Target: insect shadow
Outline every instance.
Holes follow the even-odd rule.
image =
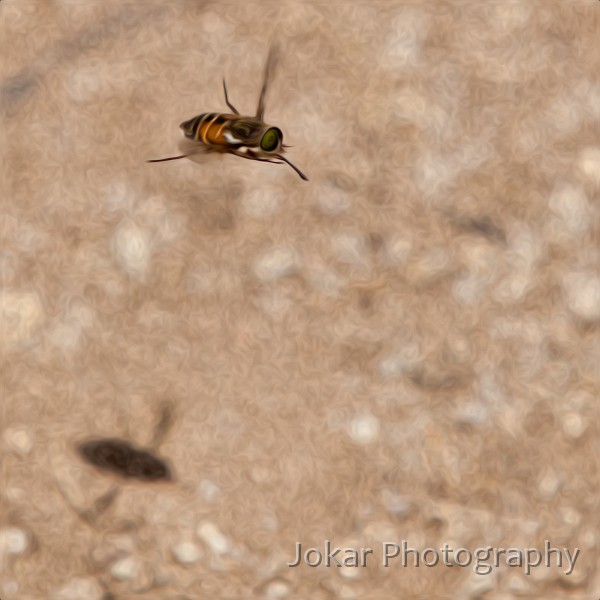
[[[127,441],[116,438],[105,438],[86,442],[79,445],[78,450],[81,456],[85,461],[102,470],[108,471],[124,477],[144,481],[172,480],[171,470],[166,462],[147,450],[139,449]]]
[[[92,439],[76,444],[76,451],[81,459],[98,470],[102,474],[109,476],[117,476],[122,482],[133,481],[148,483],[171,482],[175,479],[172,469],[167,460],[159,457],[156,451],[174,422],[173,415],[174,411],[172,402],[163,402],[161,409],[160,416],[154,430],[153,438],[147,448],[142,448],[127,440],[115,437]],[[97,520],[114,502],[121,490],[121,486],[117,483],[93,502],[89,508],[83,509],[75,505],[68,494],[57,480],[57,487],[70,508],[76,513],[81,520],[94,529],[98,529]],[[104,592],[101,600],[117,600],[117,596],[111,592],[110,585],[103,575],[98,575],[97,579]]]
[[[170,482],[173,478],[171,468],[166,461],[158,457],[154,451],[161,443],[173,423],[173,409],[172,404],[167,402],[163,404],[159,420],[156,424],[153,437],[149,447],[145,449],[137,447],[129,441],[117,438],[106,438],[89,440],[78,445],[77,449],[82,459],[101,470],[121,476],[125,478],[148,482],[164,480]]]
[[[167,460],[157,455],[156,450],[173,424],[173,405],[169,402],[165,402],[162,407],[161,413],[150,445],[146,448],[142,448],[127,440],[115,437],[92,439],[77,444],[76,451],[81,459],[101,472],[107,475],[115,475],[125,481],[134,481],[147,483],[164,482],[172,482],[174,478],[173,471]],[[90,509],[82,510],[73,505],[67,494],[59,487],[61,493],[71,507],[85,522],[94,527],[97,519],[103,513],[113,504],[120,491],[120,486],[117,484],[95,501]]]

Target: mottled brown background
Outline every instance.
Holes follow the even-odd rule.
[[[600,2],[158,2],[5,0],[0,3],[1,227],[1,378],[0,595],[2,599],[199,598],[377,599],[388,598],[597,598],[600,593],[599,538],[600,174]],[[295,542],[321,546],[324,540],[357,547],[407,539],[413,547],[542,547],[544,540],[582,550],[574,574],[539,567],[531,576],[505,566],[479,577],[471,569],[390,567],[289,569]],[[284,51],[268,97],[266,120],[283,128],[293,161],[312,179],[304,183],[288,168],[228,157],[150,165],[143,161],[176,153],[180,122],[204,111],[224,110],[220,77],[226,75],[234,105],[253,113],[264,61],[273,36]],[[116,436],[149,445],[162,403],[169,399],[175,408],[175,422],[157,451],[174,465],[176,481],[165,485],[121,483],[81,462],[73,448],[89,436]],[[121,490],[114,503],[90,525],[77,516],[117,484]]]

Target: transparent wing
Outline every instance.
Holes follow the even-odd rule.
[[[201,143],[185,139],[180,142],[178,147],[182,154],[159,159],[153,159],[145,161],[151,163],[165,162],[187,158],[196,162],[202,162],[203,158],[210,153],[210,148]]]
[[[265,67],[262,86],[257,109],[256,118],[262,121],[264,114],[264,105],[266,93],[279,55],[279,50],[277,45],[273,44],[270,49],[266,62]]]

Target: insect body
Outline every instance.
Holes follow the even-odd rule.
[[[162,159],[151,160],[147,162],[161,162],[189,157],[203,152],[229,153],[248,159],[279,164],[286,163],[293,168],[302,179],[308,181],[307,177],[283,155],[285,147],[281,129],[265,124],[263,120],[264,110],[264,101],[276,54],[271,50],[266,65],[256,116],[241,116],[236,108],[229,102],[226,84],[223,79],[223,86],[226,104],[231,110],[233,114],[207,113],[201,114],[180,124],[186,139],[184,146],[186,154]]]

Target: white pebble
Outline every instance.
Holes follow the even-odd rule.
[[[508,258],[513,269],[523,272],[532,267],[536,264],[542,254],[543,248],[543,241],[537,233],[527,224],[521,223],[517,223],[510,228],[507,235],[509,245]]]
[[[578,166],[581,172],[597,186],[600,186],[600,147],[587,147],[580,152],[578,159]]]
[[[470,401],[458,406],[454,412],[454,417],[457,422],[472,425],[480,425],[486,422],[489,417],[489,411],[485,404],[477,401]]]
[[[214,503],[220,498],[221,494],[220,488],[213,482],[205,479],[206,480],[202,480],[198,486],[198,492],[205,501],[209,503]]]
[[[380,429],[380,424],[378,419],[372,415],[367,413],[356,417],[352,420],[348,428],[348,433],[354,442],[363,445],[372,443],[378,438]]]
[[[581,523],[582,515],[576,510],[571,507],[564,507],[561,509],[561,513],[564,523],[573,527],[577,526]]]
[[[567,276],[564,281],[563,286],[565,293],[568,307],[575,315],[586,321],[595,321],[600,319],[600,276],[590,273],[573,273]]]
[[[512,272],[500,281],[494,295],[495,299],[504,302],[515,302],[522,300],[533,284],[533,277],[526,269],[522,272]]]
[[[298,269],[300,262],[299,256],[293,248],[286,246],[282,246],[272,249],[261,256],[256,263],[254,270],[257,277],[263,281],[272,281],[291,274]]]
[[[419,190],[423,193],[426,200],[431,199],[446,186],[451,183],[457,174],[457,169],[448,159],[438,155],[425,154],[420,156],[417,160],[415,167],[415,179]]]
[[[564,433],[568,436],[575,439],[580,438],[588,426],[579,413],[572,412],[566,414],[562,419],[562,428]]]
[[[539,482],[538,486],[538,490],[540,494],[543,498],[548,499],[552,498],[558,490],[560,486],[560,481],[556,473],[552,470],[548,470],[544,475]]]
[[[290,587],[288,583],[282,580],[270,582],[266,588],[266,594],[267,598],[274,599],[279,599],[284,598],[288,596],[290,591]]]
[[[195,564],[201,557],[201,550],[195,543],[187,541],[188,542],[181,542],[173,547],[173,555],[177,561],[183,564]]]
[[[407,498],[388,489],[384,489],[382,492],[382,497],[385,508],[386,507],[387,511],[397,516],[405,516],[409,514],[412,508],[412,504]]]
[[[391,266],[399,266],[405,263],[409,257],[410,253],[411,253],[413,244],[411,240],[404,237],[397,236],[393,236],[386,239],[384,245],[386,260]]]
[[[115,234],[113,240],[113,249],[116,259],[119,264],[127,273],[136,278],[143,278],[150,266],[151,248],[150,237],[147,231],[131,223],[121,225]]]
[[[478,277],[468,273],[467,275],[457,280],[453,285],[452,293],[454,298],[461,303],[467,306],[473,305],[476,302],[481,298],[484,287],[481,279]]]
[[[342,565],[338,570],[339,574],[343,577],[347,579],[359,579],[361,576],[361,569],[357,567],[347,566],[342,564]]]
[[[43,311],[41,302],[37,294],[33,293],[16,293],[4,291],[0,297],[0,329],[3,333],[0,337],[0,343],[17,343],[25,341],[34,335],[35,331],[41,324],[43,320]]]
[[[128,556],[119,560],[113,564],[110,571],[112,576],[116,579],[124,581],[131,580],[135,578],[138,572],[138,564],[136,558],[132,556]]]
[[[75,578],[60,589],[55,597],[58,600],[100,600],[104,597],[104,593],[98,582],[93,579]]]
[[[10,428],[5,430],[4,435],[4,440],[8,448],[12,451],[22,456],[26,456],[31,452],[34,443],[32,434],[28,430],[21,428]]]
[[[212,552],[218,555],[226,553],[231,548],[231,543],[227,537],[220,531],[216,525],[208,521],[204,521],[198,525],[196,533],[201,540],[210,548]]]
[[[383,55],[384,63],[394,71],[412,66],[416,64],[420,55],[423,41],[426,35],[427,27],[427,20],[424,14],[418,10],[404,9],[388,22],[389,32],[385,40],[386,44]]]
[[[19,555],[25,552],[29,544],[28,536],[26,532],[16,527],[8,527],[0,530],[0,555],[5,553],[10,554]]]
[[[566,230],[573,234],[582,234],[588,230],[591,224],[590,205],[585,193],[581,187],[568,184],[562,184],[555,189],[552,193],[549,202],[549,207],[555,217],[558,219],[561,226],[559,230]]]

